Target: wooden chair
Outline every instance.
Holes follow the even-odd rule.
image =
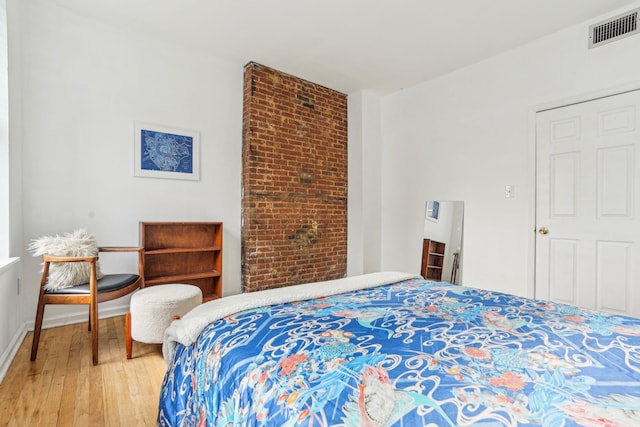
[[[44,263],[35,323],[31,355],[31,362],[36,359],[44,312],[45,304],[84,304],[89,305],[89,317],[88,328],[92,335],[92,347],[93,365],[98,365],[98,303],[113,300],[126,295],[144,286],[143,265],[143,248],[133,247],[100,247],[98,252],[138,252],[138,274],[107,274],[101,279],[96,279],[96,263],[99,256],[79,257],[62,257],[43,255]],[[90,264],[90,279],[89,283],[74,287],[50,291],[45,289],[51,263],[59,262],[86,262]]]

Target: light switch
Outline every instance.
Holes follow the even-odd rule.
[[[511,185],[506,185],[505,188],[505,198],[514,198],[515,196],[515,186]]]

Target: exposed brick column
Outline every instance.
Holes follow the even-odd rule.
[[[338,278],[346,276],[347,236],[347,102],[346,95],[255,63],[245,65],[243,121],[242,275],[244,292]]]

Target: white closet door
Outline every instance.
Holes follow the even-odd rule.
[[[537,163],[536,216],[536,297],[606,311],[640,316],[640,170],[640,90],[537,113],[536,122]]]

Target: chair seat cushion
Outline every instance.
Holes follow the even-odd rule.
[[[139,276],[134,274],[109,274],[104,276],[98,280],[98,292],[105,292],[114,291],[128,286],[138,280]],[[51,291],[51,290],[45,291],[49,294],[90,294],[89,283],[83,284],[69,288],[65,288]]]

